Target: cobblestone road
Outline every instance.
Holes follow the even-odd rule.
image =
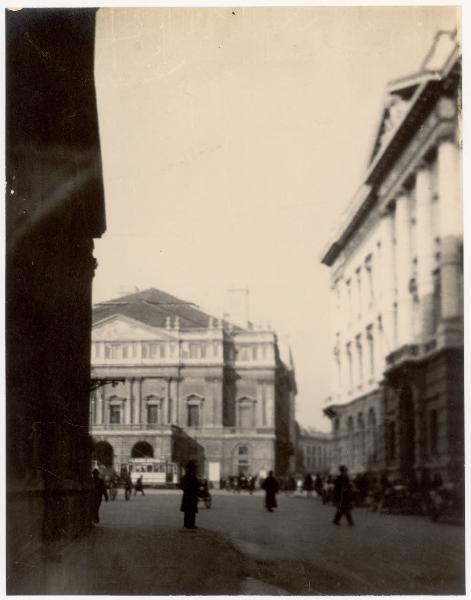
[[[124,594],[349,594],[464,594],[464,527],[444,523],[431,523],[424,518],[377,514],[361,509],[354,511],[355,527],[332,525],[333,508],[313,499],[279,496],[279,509],[273,513],[264,511],[262,495],[214,493],[212,509],[201,508],[197,518],[198,531],[182,531],[182,515],[179,511],[180,492],[163,492],[149,491],[145,497],[138,496],[126,503],[122,497],[101,506],[102,522],[88,539],[77,542],[69,548],[62,563],[48,567],[46,581],[33,589],[47,593]],[[34,565],[29,565],[29,579],[34,573]]]

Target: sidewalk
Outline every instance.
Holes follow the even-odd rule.
[[[221,595],[283,595],[287,592],[253,578],[250,562],[232,547],[220,534],[202,529],[193,531],[169,528],[150,528],[97,526],[87,537],[76,541],[61,549],[57,549],[54,557],[42,560],[39,556],[25,564],[19,565],[14,580],[9,583],[8,594],[45,594],[68,595],[75,594],[98,595]]]

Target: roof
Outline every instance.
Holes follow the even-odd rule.
[[[155,288],[149,289],[126,295],[104,302],[95,304],[93,308],[93,324],[111,316],[119,314],[136,320],[153,327],[166,327],[167,317],[178,317],[181,329],[187,330],[208,328],[210,320],[216,320],[216,318],[200,309],[196,304],[176,297]],[[244,331],[239,327],[233,326],[234,331]],[[228,322],[224,320],[224,326],[230,326]]]

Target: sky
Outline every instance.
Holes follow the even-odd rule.
[[[329,430],[329,421],[321,412],[330,393],[330,292],[328,268],[320,264],[321,254],[363,178],[381,111],[387,81],[417,71],[439,29],[455,29],[459,15],[454,7],[302,7],[204,8],[103,8],[98,11],[95,72],[104,175],[107,231],[96,243],[97,269],[94,282],[94,302],[117,297],[127,289],[155,287],[195,303],[218,317],[227,310],[227,289],[249,288],[249,316],[254,322],[270,323],[292,347],[298,388],[297,419],[303,425]]]

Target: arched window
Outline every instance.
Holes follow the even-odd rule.
[[[98,463],[103,465],[107,467],[112,467],[114,460],[114,450],[110,443],[106,441],[100,441],[95,444],[94,450],[94,458]]]
[[[238,399],[237,412],[237,426],[242,429],[252,429],[255,425],[255,412],[254,408],[255,404],[255,400],[246,396]]]
[[[145,441],[138,441],[133,447],[131,451],[131,458],[154,458],[154,452],[153,448],[151,444]]]
[[[202,427],[202,409],[203,397],[194,394],[187,397],[187,427]]]

